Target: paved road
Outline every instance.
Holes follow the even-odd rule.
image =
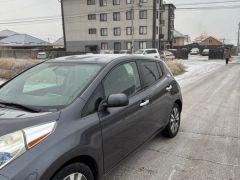
[[[184,101],[184,105],[181,128],[178,136],[173,139],[169,139],[159,136],[146,144],[134,154],[125,160],[106,177],[107,180],[208,180],[239,180],[240,178],[240,87],[240,61],[227,65],[222,65],[216,70],[205,76],[201,80],[182,87]]]

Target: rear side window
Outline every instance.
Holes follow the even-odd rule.
[[[130,96],[141,90],[141,87],[140,80],[136,64],[135,62],[129,62],[131,63],[127,63],[120,65],[110,72],[110,73],[105,79],[103,82],[104,89],[105,93],[106,98],[107,97],[112,94],[123,93],[127,95],[128,96]]]
[[[157,63],[155,62],[143,62],[139,63],[141,64],[143,79],[144,83],[144,87],[147,87],[153,84],[159,79],[160,79],[160,76]]]

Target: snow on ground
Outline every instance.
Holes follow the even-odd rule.
[[[186,72],[183,74],[175,77],[178,82],[179,82],[180,86],[185,86],[193,82],[201,79],[208,75],[210,73],[216,70],[222,66],[225,66],[225,61],[223,60],[208,60],[208,57],[196,56],[191,56],[190,55],[189,60],[175,60],[178,62],[182,63],[186,68]]]
[[[0,85],[2,84],[7,80],[0,79]]]

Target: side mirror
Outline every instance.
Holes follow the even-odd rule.
[[[129,100],[127,96],[124,94],[114,94],[110,95],[107,99],[106,104],[107,107],[123,107],[128,105],[129,104]]]

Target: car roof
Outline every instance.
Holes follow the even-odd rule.
[[[88,54],[84,55],[79,55],[67,56],[54,59],[46,61],[49,62],[59,62],[63,63],[74,62],[91,63],[96,63],[105,64],[109,63],[114,60],[119,58],[127,56],[128,55],[120,54]]]
[[[150,48],[148,49],[138,49],[141,50],[158,50],[155,48]]]
[[[107,64],[115,60],[120,60],[118,61],[131,59],[135,60],[139,59],[152,60],[154,59],[144,56],[135,55],[129,54],[88,54],[86,55],[77,55],[62,57],[46,61],[46,62],[61,63],[71,63],[69,62],[76,63],[92,63],[103,64]]]

